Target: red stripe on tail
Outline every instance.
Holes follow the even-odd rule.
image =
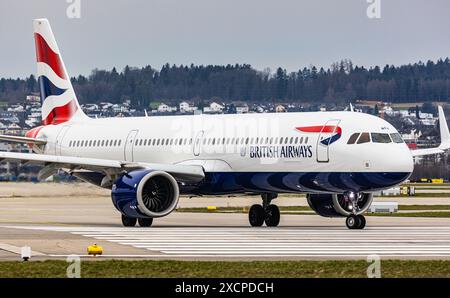
[[[42,36],[38,33],[34,33],[36,49],[37,62],[41,62],[45,63],[50,66],[55,73],[62,79],[66,79],[66,75],[64,69],[60,56],[51,49],[48,44]]]
[[[78,108],[75,100],[71,100],[70,102],[63,106],[53,108],[53,109],[45,119],[43,119],[43,124],[46,125],[54,124],[54,125],[62,123],[67,121],[70,120],[73,115],[74,115]]]

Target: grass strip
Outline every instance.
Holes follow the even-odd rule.
[[[293,277],[307,277],[311,278],[328,277],[335,278],[346,277],[365,278],[367,268],[370,264],[363,260],[315,261],[241,261],[189,261],[119,260],[100,260],[96,261],[85,261],[81,263],[81,277],[87,278],[138,277],[175,277],[184,278],[197,277],[204,278],[209,277],[224,278]],[[438,260],[425,260],[421,261],[405,260],[381,260],[381,277],[450,277],[450,261]],[[15,262],[0,262],[0,278],[13,277],[31,278],[38,277],[42,278],[57,277],[62,278],[66,277],[67,262],[55,260],[47,261]]]

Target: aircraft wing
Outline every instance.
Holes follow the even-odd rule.
[[[421,149],[411,150],[412,157],[430,155],[443,153],[450,148],[450,134],[446,120],[446,119],[442,106],[438,106],[439,119],[440,131],[441,143],[438,147],[432,148]]]
[[[45,145],[47,141],[43,140],[34,138],[18,136],[6,135],[0,135],[0,141],[15,142],[21,143],[25,143],[41,145]]]
[[[204,176],[203,168],[201,166],[191,165],[164,164],[154,163],[131,162],[91,158],[64,156],[59,156],[39,154],[29,153],[0,152],[0,162],[5,161],[12,161],[30,164],[39,164],[45,166],[38,174],[38,179],[44,179],[54,174],[57,169],[68,169],[69,171],[80,170],[86,170],[98,172],[103,172],[106,174],[116,174],[138,169],[148,169],[164,171],[171,174],[177,179],[185,181],[197,182],[202,180]]]

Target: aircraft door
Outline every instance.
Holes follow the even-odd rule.
[[[56,139],[55,148],[55,155],[61,155],[62,151],[62,146],[64,138],[67,132],[70,128],[70,126],[63,126],[59,132]]]
[[[338,125],[340,120],[335,119],[333,120],[328,120],[322,128],[318,138],[316,149],[317,158],[317,162],[329,162],[330,150],[329,152],[330,145],[332,142],[333,137],[338,131]]]
[[[133,130],[131,131],[130,131],[127,137],[124,148],[124,160],[127,161],[133,161],[134,157],[134,155],[133,153],[135,140],[138,132],[138,130]]]
[[[198,132],[193,143],[193,152],[194,156],[199,156],[201,152],[202,140],[204,133],[204,131],[203,130]]]

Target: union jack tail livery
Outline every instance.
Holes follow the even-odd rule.
[[[42,121],[43,125],[56,125],[70,120],[77,117],[82,118],[86,117],[82,111],[79,105],[68,74],[64,65],[60,52],[49,23],[47,19],[36,19],[33,22],[36,51],[38,80],[40,88],[40,93],[42,105]]]

